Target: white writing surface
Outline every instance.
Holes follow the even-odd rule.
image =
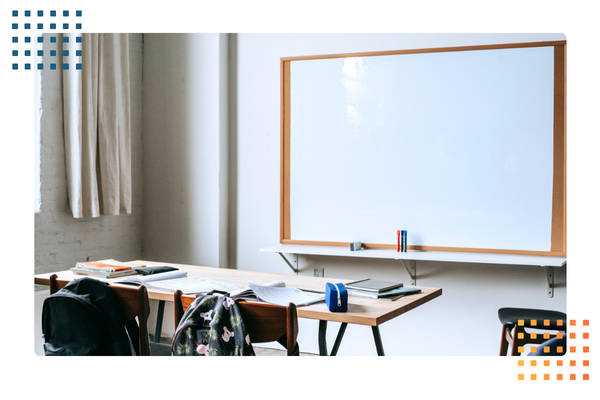
[[[293,61],[291,65],[291,175],[290,191],[291,239],[300,240],[395,244],[397,229],[408,230],[408,245],[549,251],[551,242],[553,162],[553,67],[554,47],[541,47],[413,54]]]

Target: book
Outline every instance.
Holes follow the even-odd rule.
[[[420,293],[421,289],[415,287],[407,286],[402,286],[382,292],[378,293],[371,291],[367,291],[351,289],[347,288],[348,294],[352,296],[370,298],[381,300],[395,300],[406,295]]]
[[[114,271],[115,272],[107,271],[98,271],[83,269],[76,267],[70,269],[74,274],[93,277],[104,278],[117,278],[125,276],[135,275],[137,274],[136,270],[132,270]]]
[[[109,259],[105,260],[95,261],[81,262],[77,262],[76,265],[77,268],[88,270],[115,271],[120,271],[141,268],[145,267],[145,265],[135,263],[125,262],[120,262],[113,259]]]
[[[285,287],[285,283],[279,281],[280,285],[265,285],[249,284],[249,288],[253,291],[257,298],[257,300],[279,305],[285,306],[287,307],[291,302],[297,306],[307,306],[320,301],[325,301],[325,297],[324,293],[310,292],[301,290],[297,288]]]
[[[136,274],[136,270],[146,267],[144,265],[133,263],[121,262],[111,259],[104,260],[85,262],[77,262],[74,268],[70,268],[72,272],[79,275],[93,276],[107,278],[121,277],[122,276]]]
[[[351,282],[344,285],[348,289],[360,290],[365,291],[378,293],[404,286],[402,282],[394,282],[375,279],[367,278],[367,279]]]

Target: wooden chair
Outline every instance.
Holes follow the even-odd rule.
[[[136,354],[143,356],[150,356],[150,350],[149,338],[147,326],[148,317],[150,312],[149,300],[146,286],[134,287],[111,286],[110,287],[113,293],[116,297],[120,306],[121,313],[129,327],[133,327],[135,331],[139,331],[138,337],[130,337]],[[50,293],[53,294],[67,285],[70,281],[59,281],[56,274],[50,275]]]
[[[298,323],[296,306],[291,302],[288,307],[265,303],[238,301],[236,303],[241,312],[243,321],[250,338],[251,343],[264,343],[276,341],[286,348],[288,356],[299,356],[299,348],[297,343],[298,327]],[[174,295],[175,330],[176,329],[185,311],[194,300],[196,295],[182,295],[182,291],[177,290]]]
[[[498,312],[499,319],[502,324],[502,331],[500,351],[500,356],[506,356],[508,352],[508,347],[511,346],[511,356],[519,356],[523,351],[526,344],[543,344],[541,351],[536,352],[541,355],[560,355],[565,353],[566,348],[550,348],[551,344],[562,343],[553,339],[562,339],[566,333],[566,314],[556,311],[521,308],[501,308]],[[526,332],[525,328],[531,328],[552,331],[559,331],[555,334],[545,333],[542,334]]]

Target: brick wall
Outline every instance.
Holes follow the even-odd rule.
[[[42,72],[42,90],[40,127],[41,145],[40,151],[41,163],[41,211],[35,214],[35,274],[44,273],[68,269],[77,261],[94,260],[109,258],[124,260],[142,259],[142,141],[141,122],[142,100],[142,56],[143,38],[142,34],[130,34],[131,90],[132,160],[133,207],[130,215],[108,216],[78,219],[73,218],[69,208],[67,190],[62,116],[61,77],[58,71],[49,69]]]

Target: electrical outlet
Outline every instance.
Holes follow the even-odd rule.
[[[324,277],[324,268],[315,268],[314,271],[314,276],[317,277]]]

